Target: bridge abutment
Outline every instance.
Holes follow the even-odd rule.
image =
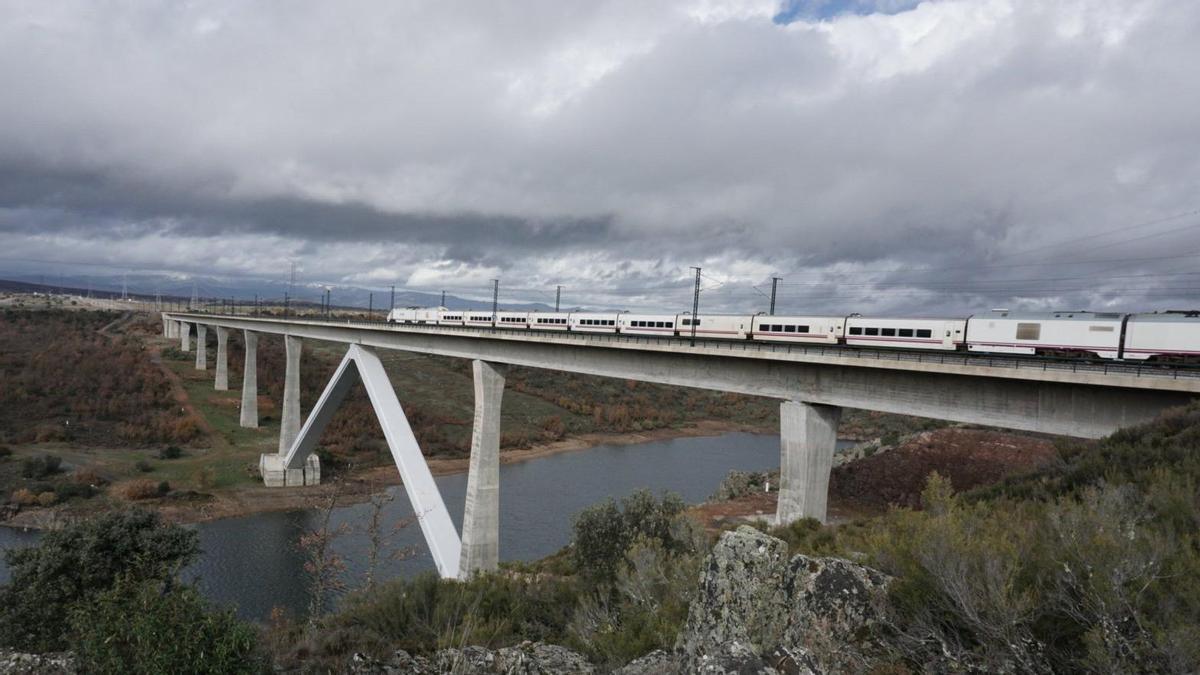
[[[494,571],[498,566],[499,514],[499,446],[502,397],[506,379],[494,364],[474,359],[473,364],[475,404],[471,451],[466,491],[459,573],[462,579],[479,572]]]
[[[181,351],[186,352],[190,351],[191,347],[190,343],[191,331],[191,324],[180,320],[179,325],[181,342],[180,347]]]
[[[244,330],[245,357],[243,371],[242,394],[240,416],[240,426],[244,428],[258,428],[257,390],[257,361],[256,354],[257,350],[258,334],[252,331]]]
[[[207,326],[204,324],[196,324],[197,333],[196,348],[195,369],[200,370],[207,370]]]
[[[226,391],[229,389],[228,382],[228,355],[227,351],[228,333],[228,329],[219,326],[215,328],[217,336],[217,347],[214,389],[220,391]]]
[[[833,457],[836,447],[838,425],[842,408],[835,406],[813,404],[796,401],[786,401],[781,404],[780,414],[781,424],[781,473],[776,520],[776,524],[783,525],[804,518],[813,518],[825,523],[827,514],[828,493]]]

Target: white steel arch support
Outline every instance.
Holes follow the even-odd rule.
[[[324,430],[356,380],[363,383],[401,476],[402,481],[440,574],[444,578],[458,578],[461,552],[461,541],[401,406],[379,358],[372,349],[352,343],[282,462],[286,470],[303,470],[308,457],[315,449]]]

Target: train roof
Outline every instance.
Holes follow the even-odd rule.
[[[1130,315],[1130,322],[1157,323],[1195,323],[1200,322],[1200,312],[1194,311],[1170,311],[1168,312],[1140,313]]]
[[[845,317],[850,320],[899,320],[922,321],[964,321],[971,317],[965,316],[919,316],[915,317],[911,316],[861,315],[857,314],[852,314]]]
[[[998,310],[993,310],[973,317],[978,319],[997,318],[1003,318],[1009,320],[1049,321],[1047,320],[1079,321],[1120,320],[1125,314],[1116,312],[1095,312],[1084,310],[1068,310],[1041,312]]]

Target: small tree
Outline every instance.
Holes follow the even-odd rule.
[[[163,524],[156,514],[138,510],[103,516],[69,526],[61,530],[48,532],[36,547],[10,550],[4,555],[11,572],[11,583],[0,588],[0,644],[26,651],[52,651],[64,648],[70,609],[75,605],[111,588],[119,577],[133,580],[164,579],[189,562],[198,552],[197,533],[178,526]]]
[[[315,529],[302,533],[297,546],[305,558],[303,568],[307,576],[310,596],[308,618],[310,625],[315,625],[324,612],[326,595],[345,592],[347,586],[343,577],[346,569],[345,560],[333,550],[333,542],[339,537],[349,532],[349,527],[344,523],[337,526],[332,526],[332,516],[336,508],[341,489],[340,483],[331,493],[319,513],[319,526]]]

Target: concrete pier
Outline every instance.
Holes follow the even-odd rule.
[[[183,321],[179,322],[181,343],[180,347],[181,351],[186,352],[190,351],[190,342],[191,324]]]
[[[243,371],[242,394],[240,416],[240,426],[244,428],[258,428],[258,420],[257,399],[258,395],[257,384],[257,362],[256,358],[258,335],[255,331],[244,330],[245,356]]]
[[[226,391],[229,389],[228,382],[228,357],[227,353],[228,329],[221,327],[215,327],[218,342],[217,349],[215,373],[215,390]]]
[[[197,343],[195,365],[195,369],[200,370],[207,370],[207,326],[204,324],[197,324]]]
[[[494,365],[477,359],[473,363],[475,404],[471,451],[464,512],[459,572],[461,578],[468,578],[475,573],[496,570],[498,565],[499,511],[499,447],[502,395],[506,379]]]
[[[833,456],[836,448],[837,428],[841,413],[841,407],[788,401],[781,404],[781,475],[776,518],[776,524],[787,524],[802,518],[815,518],[824,524],[827,514],[828,492]]]
[[[285,382],[281,412],[281,423],[278,455],[285,456],[297,437],[301,428],[300,399],[300,360],[302,343],[300,338],[289,335],[285,336],[286,356]]]

